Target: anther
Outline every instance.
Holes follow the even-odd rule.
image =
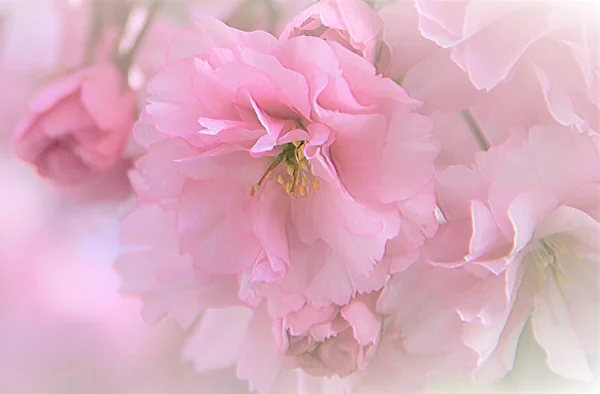
[[[308,185],[312,182],[312,186],[314,190],[318,190],[320,185],[319,180],[314,178],[311,166],[304,153],[305,141],[297,141],[284,145],[282,150],[275,159],[269,166],[258,182],[252,187],[251,194],[253,197],[262,187],[267,180],[275,178],[277,182],[285,188],[287,194],[293,199],[297,199],[297,193],[303,196],[307,196],[310,191]],[[285,166],[285,171],[276,170],[281,163]]]

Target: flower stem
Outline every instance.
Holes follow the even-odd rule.
[[[92,2],[92,23],[89,31],[86,52],[84,59],[84,64],[88,64],[91,63],[94,56],[94,51],[103,27],[104,21],[101,14],[103,9],[101,2],[97,0]]]
[[[125,28],[126,22],[133,3],[129,0],[124,1],[115,5],[108,4],[103,0],[92,0],[92,22],[89,29],[87,47],[83,64],[87,66],[93,62],[96,52],[98,44],[102,36],[104,29],[109,26],[114,26],[122,32]]]
[[[461,113],[463,117],[467,123],[480,148],[485,151],[489,150],[491,145],[487,138],[473,117],[471,113],[467,110],[463,110]]]
[[[125,77],[127,76],[130,67],[136,54],[148,31],[151,25],[161,2],[161,0],[154,0],[149,6],[144,24],[141,29],[129,51],[119,56],[115,59],[115,63],[119,68]]]

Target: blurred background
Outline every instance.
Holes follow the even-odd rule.
[[[82,202],[78,190],[58,190],[38,177],[34,169],[11,155],[10,137],[19,120],[26,112],[31,95],[45,82],[76,65],[86,56],[86,41],[98,9],[91,0],[0,0],[0,388],[0,394],[195,394],[248,393],[247,383],[236,381],[233,369],[197,375],[191,363],[182,358],[182,350],[188,335],[168,319],[151,328],[140,317],[141,301],[119,293],[119,278],[112,265],[119,252],[119,219],[134,205],[134,200],[110,195],[91,204]],[[196,13],[209,13],[237,27],[248,30],[259,28],[277,32],[291,15],[310,4],[311,0],[200,0],[196,1],[165,1],[131,70],[130,83],[139,87],[164,64],[164,55],[169,39],[181,28],[188,26]],[[600,393],[600,383],[578,384],[559,379],[545,368],[542,352],[527,331],[519,349],[515,370],[504,380],[488,387],[475,387],[458,380],[432,386],[429,393]],[[117,7],[112,17],[119,19],[119,6],[128,2],[100,1]],[[139,22],[130,22],[129,29],[139,29]],[[389,392],[403,392],[400,385]],[[140,106],[145,101],[140,91]]]

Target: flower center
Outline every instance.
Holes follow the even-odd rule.
[[[564,299],[566,299],[566,297],[561,286],[561,282],[569,283],[569,278],[562,269],[558,263],[567,254],[571,251],[569,244],[565,240],[561,240],[554,238],[544,238],[539,240],[539,247],[529,253],[524,257],[537,268],[537,272],[543,283],[548,279],[547,272],[548,268],[557,284],[559,290]]]
[[[287,194],[293,199],[297,199],[297,191],[303,198],[307,196],[311,188],[318,190],[320,186],[320,181],[313,175],[311,164],[304,154],[305,141],[298,141],[284,145],[282,150],[272,163],[269,166],[258,182],[253,187],[251,191],[251,196],[254,196],[261,188],[267,180],[273,178],[277,172],[276,181],[284,187]],[[278,171],[282,163],[285,167],[285,171]]]

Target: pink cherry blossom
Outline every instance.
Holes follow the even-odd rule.
[[[101,63],[96,66],[82,70],[58,80],[40,91],[30,105],[30,114],[18,127],[14,137],[13,146],[18,156],[34,165],[42,176],[49,178],[58,183],[69,184],[80,183],[110,170],[121,161],[123,151],[130,135],[135,113],[135,96],[133,92],[123,87],[121,73],[113,64]]]
[[[335,42],[304,36],[279,41],[264,32],[247,33],[234,30],[215,20],[206,18],[199,21],[195,31],[173,45],[170,64],[149,82],[149,105],[135,136],[141,144],[148,146],[148,154],[139,159],[133,177],[141,206],[130,217],[137,217],[128,233],[146,233],[151,226],[142,225],[145,211],[164,212],[174,237],[151,248],[171,256],[180,254],[189,278],[232,278],[237,284],[237,301],[264,312],[270,328],[273,319],[287,330],[287,321],[303,310],[336,310],[352,328],[357,294],[380,290],[395,260],[383,257],[388,241],[396,238],[398,258],[408,265],[414,260],[414,250],[438,227],[433,212],[435,206],[431,184],[438,145],[430,138],[430,121],[412,111],[420,105],[391,80],[376,75],[373,65]],[[354,346],[352,362],[346,367],[321,359],[329,369],[328,374],[348,373],[360,365],[363,337],[347,327],[336,331],[342,346]],[[174,307],[168,300],[176,289],[161,286],[161,308],[157,318]],[[253,382],[261,381],[262,392],[270,387],[255,369],[241,373],[238,365],[238,375]],[[154,271],[155,263],[144,264],[134,255],[128,266]],[[215,281],[196,279],[188,283],[199,291]],[[166,260],[160,263],[169,273],[173,262]],[[146,292],[153,292],[156,285],[146,281]],[[199,313],[206,305],[195,305]],[[304,335],[302,341],[315,341]]]
[[[477,157],[477,167],[451,166],[441,173],[438,179],[438,200],[447,222],[423,250],[425,260],[442,267],[461,267],[480,278],[479,283],[457,293],[455,306],[464,321],[470,323],[463,329],[463,341],[480,354],[477,376],[485,380],[503,377],[512,367],[519,336],[528,318],[532,321],[535,338],[546,352],[549,369],[569,379],[591,379],[591,371],[586,357],[595,355],[598,347],[596,311],[599,302],[594,281],[585,279],[597,277],[599,223],[598,206],[600,178],[600,155],[597,138],[581,134],[574,130],[555,126],[531,128],[526,138],[519,134]]]
[[[83,37],[87,21],[84,17],[86,7],[82,6],[78,7],[70,6],[66,0],[58,0],[50,2],[26,2],[7,0],[0,7],[0,85],[4,88],[0,89],[0,100],[2,107],[0,114],[0,139],[3,143],[1,149],[8,145],[4,144],[19,120],[26,115],[28,103],[39,87],[48,81],[49,76],[67,68],[79,65],[85,49]]]
[[[76,375],[86,375],[80,381],[110,393],[223,392],[225,386],[261,394],[360,394],[382,392],[417,392],[457,374],[484,382],[504,378],[514,367],[523,332],[530,333],[553,374],[572,380],[592,380],[594,359],[600,356],[598,275],[600,258],[600,31],[597,24],[600,8],[590,2],[378,0],[219,0],[164,2],[46,0],[38,6],[15,0],[0,0],[0,124],[8,132],[33,95],[27,117],[18,127],[13,146],[21,162],[1,157],[0,174],[7,180],[0,217],[0,381],[11,394],[37,393],[63,388],[62,375],[72,385]],[[121,248],[115,267],[123,281],[123,293],[136,295],[142,305],[126,304],[116,289],[115,275],[105,263],[117,255],[116,220],[69,203],[125,200],[133,188],[135,195],[121,221]],[[197,385],[185,378],[194,372],[219,384]],[[166,361],[181,356],[189,369],[182,371]],[[154,332],[130,312],[137,307]],[[35,178],[28,163],[49,183]],[[92,233],[110,238],[94,241]],[[115,204],[100,207],[116,212]]]

